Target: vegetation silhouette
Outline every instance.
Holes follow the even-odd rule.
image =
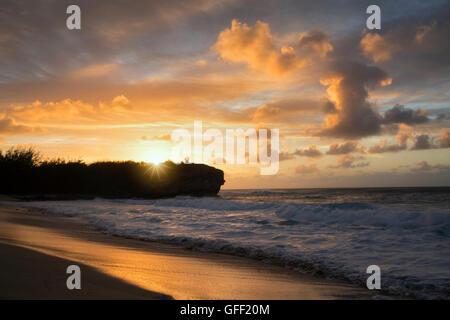
[[[31,148],[13,147],[5,152],[0,151],[0,193],[17,196],[22,199],[66,199],[99,197],[116,198],[128,198],[132,197],[145,198],[151,198],[170,197],[178,195],[208,196],[217,194],[224,183],[224,171],[202,164],[196,164],[176,163],[169,161],[156,165],[143,162],[125,161],[101,161],[88,164],[81,160],[73,161],[68,161],[61,159],[43,160],[39,152]]]

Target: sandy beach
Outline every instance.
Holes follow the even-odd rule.
[[[341,282],[302,274],[252,259],[221,254],[198,252],[179,246],[113,236],[89,229],[85,224],[73,218],[61,217],[35,209],[19,207],[13,204],[1,204],[0,209],[0,250],[2,258],[0,264],[0,298],[17,299],[180,299],[353,299],[370,298],[372,294],[368,290]],[[66,286],[66,267],[72,264],[80,265],[82,276],[82,290],[68,290]]]

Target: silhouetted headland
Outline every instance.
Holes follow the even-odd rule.
[[[156,165],[143,162],[125,161],[102,161],[88,164],[82,161],[67,161],[59,159],[42,161],[39,153],[32,149],[12,148],[5,152],[0,152],[0,193],[16,196],[21,199],[28,199],[32,200],[41,199],[74,199],[98,197],[117,198],[155,198],[170,197],[180,195],[205,196],[217,195],[225,181],[223,171],[203,164],[189,164],[183,163],[177,164],[169,161]]]

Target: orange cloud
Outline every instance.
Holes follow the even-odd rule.
[[[78,78],[95,77],[105,76],[106,75],[118,69],[118,65],[114,63],[108,63],[106,64],[100,64],[92,65],[75,70],[71,72],[70,76]]]
[[[357,168],[366,167],[370,165],[370,162],[360,162],[365,159],[363,156],[354,156],[351,154],[344,154],[346,155],[341,155],[338,160],[338,164],[329,166],[329,168],[334,169],[342,168],[349,169],[353,169]]]
[[[434,30],[435,30],[437,25],[436,22],[433,22],[429,25],[421,25],[417,27],[417,30],[415,36],[415,41],[421,44],[427,36],[428,35]]]
[[[364,147],[359,145],[358,142],[354,141],[346,141],[345,143],[339,144],[336,143],[329,146],[329,151],[328,149],[327,154],[332,155],[341,155],[348,154],[354,152],[358,152],[363,153],[365,152]]]
[[[401,132],[397,135],[396,140],[399,142],[396,144],[388,144],[387,140],[385,139],[383,140],[379,143],[370,147],[369,151],[367,152],[372,153],[380,153],[397,152],[408,149],[407,148],[407,143],[410,138],[411,140],[411,134],[410,134],[406,132]]]
[[[314,58],[324,58],[328,52],[333,50],[332,46],[328,41],[327,36],[320,31],[316,30],[301,34],[296,44],[277,47],[276,42],[271,34],[270,28],[268,24],[257,20],[254,26],[249,26],[234,19],[231,24],[231,27],[224,30],[219,34],[217,42],[213,47],[214,50],[220,53],[222,59],[237,63],[247,63],[251,69],[261,70],[271,75],[282,76],[292,72],[311,63]]]
[[[171,141],[171,135],[169,134],[165,134],[167,135],[162,135],[150,137],[144,136],[141,137],[141,140],[146,141]]]
[[[443,148],[450,148],[450,131],[445,129],[442,129],[441,134],[438,139],[439,139],[440,147]]]
[[[441,49],[442,44],[446,39],[446,28],[448,28],[448,23],[445,27],[438,29],[437,24],[434,20],[432,23],[421,25],[405,25],[391,30],[383,36],[376,33],[366,33],[360,42],[360,46],[366,56],[370,58],[375,62],[387,61],[392,59],[397,55],[409,53],[428,52],[435,52]]]
[[[111,105],[116,108],[120,108],[131,109],[130,102],[124,95],[120,95],[113,98],[112,103]]]
[[[112,99],[110,103],[101,102],[95,105],[85,102],[81,100],[65,99],[61,101],[53,102],[51,101],[43,103],[39,100],[27,105],[14,105],[6,113],[22,121],[30,123],[37,123],[54,124],[72,122],[75,118],[78,123],[87,121],[90,122],[101,119],[105,120],[106,117],[119,113],[130,110],[130,101],[123,95],[119,95]]]
[[[15,119],[10,117],[5,116],[1,116],[3,117],[0,117],[0,135],[14,135],[26,133],[31,133],[42,132],[42,129],[38,127],[32,127],[20,124],[17,123]]]
[[[401,47],[398,43],[394,43],[390,41],[378,34],[374,33],[367,33],[361,40],[360,45],[365,55],[370,58],[375,62],[391,60],[394,54],[399,51]]]

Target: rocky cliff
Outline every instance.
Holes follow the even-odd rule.
[[[69,162],[58,160],[40,162],[34,155],[34,151],[17,149],[5,154],[0,154],[0,194],[5,194],[18,196],[23,199],[67,199],[101,197],[124,198],[132,197],[147,198],[170,197],[178,195],[210,196],[218,193],[225,182],[223,171],[203,164],[176,164],[170,161],[157,165],[127,161],[109,161],[87,164],[81,161]]]

